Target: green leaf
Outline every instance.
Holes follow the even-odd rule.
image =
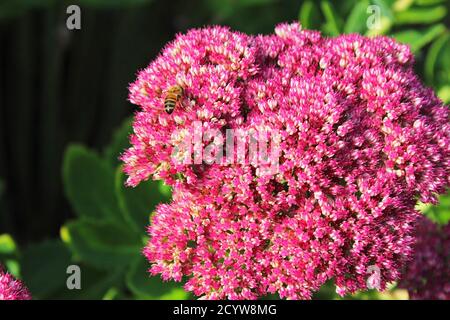
[[[426,205],[422,203],[419,203],[416,208],[424,214],[433,221],[442,225],[446,225],[450,220],[450,191],[445,195],[441,195],[439,198],[439,204],[434,206],[432,205]]]
[[[103,300],[112,300],[121,299],[121,293],[117,288],[113,287],[109,289],[108,290],[104,295],[102,299]]]
[[[150,214],[154,211],[156,206],[160,203],[167,202],[170,200],[170,191],[169,194],[162,188],[168,188],[160,181],[156,181],[150,180],[140,183],[137,187],[133,188],[125,186],[126,176],[123,172],[122,167],[118,167],[116,174],[116,190],[118,201],[127,222],[138,232],[144,232],[146,227],[149,223]]]
[[[150,276],[148,270],[149,264],[142,255],[135,260],[126,276],[126,282],[128,287],[138,298],[147,299],[170,300],[180,300],[188,298],[189,294],[183,290],[180,283],[163,281],[159,276]]]
[[[414,0],[415,4],[421,6],[428,6],[443,3],[448,0]]]
[[[409,30],[402,31],[391,35],[400,42],[410,45],[412,52],[417,52],[426,45],[431,42],[440,35],[447,30],[443,24],[440,24],[429,27],[425,31]]]
[[[410,7],[414,2],[414,0],[398,0],[393,3],[392,8],[395,11],[404,11],[409,9]]]
[[[119,157],[130,145],[129,140],[129,136],[132,131],[132,118],[127,118],[118,129],[114,132],[112,140],[109,145],[105,148],[104,153],[104,157],[110,162],[113,167],[116,167],[119,163]]]
[[[387,0],[372,0],[373,4],[379,6],[381,10],[381,15],[386,17],[391,20],[395,19],[394,18],[394,15],[391,9],[391,5],[389,4],[393,1]]]
[[[324,31],[333,36],[338,36],[340,33],[340,31],[338,23],[338,18],[335,13],[336,13],[336,10],[335,10],[330,2],[326,0],[324,0],[320,2],[321,8],[326,20],[326,23],[324,27]]]
[[[444,47],[446,43],[450,38],[450,32],[445,32],[436,39],[430,47],[427,54],[425,61],[425,78],[429,84],[438,84],[434,82],[434,78],[436,62],[440,53]]]
[[[10,274],[11,274],[16,278],[20,279],[22,278],[20,269],[21,270],[19,261],[16,259],[8,259],[4,261],[3,260],[4,265]]]
[[[406,30],[391,34],[398,41],[402,43],[411,45],[416,42],[419,41],[421,36],[422,36],[421,32],[420,32],[416,30],[412,29],[410,30]]]
[[[161,181],[160,182],[158,186],[159,191],[164,197],[165,201],[169,201],[170,198],[171,200],[172,191],[171,187],[165,184]]]
[[[405,11],[397,12],[395,15],[395,23],[400,25],[403,24],[428,24],[436,22],[440,20],[446,16],[447,10],[445,6],[438,6],[434,7],[426,8],[428,7],[420,8],[411,8]]]
[[[303,3],[299,12],[299,16],[298,18],[300,23],[304,29],[316,29],[318,28],[320,24],[318,23],[321,19],[319,9],[312,0],[308,0],[304,2]]]
[[[124,277],[125,271],[123,267],[119,268],[104,270],[99,270],[84,264],[80,264],[81,276],[81,289],[79,290],[74,289],[70,290],[65,287],[63,289],[52,296],[58,299],[71,300],[77,300],[81,299],[86,300],[97,300],[104,299],[110,290],[115,290],[119,291],[123,289],[124,285]]]
[[[450,41],[446,41],[442,48],[438,54],[434,70],[434,84],[439,90],[439,91],[443,90],[440,95],[441,98],[443,93],[445,94],[446,89],[444,88],[450,85]]]
[[[436,38],[438,37],[445,32],[446,28],[445,25],[441,24],[437,24],[426,29],[419,41],[418,41],[412,45],[412,48],[413,52],[416,52],[426,45],[430,43]]]
[[[360,1],[354,6],[349,15],[346,19],[346,22],[344,26],[344,33],[363,33],[367,28],[367,9],[369,5],[369,0]]]
[[[78,259],[94,267],[105,269],[112,269],[127,265],[141,252],[142,242],[141,236],[129,230],[126,225],[108,221],[93,221],[81,219],[67,224],[61,231],[61,237],[72,249]]]
[[[390,5],[383,0],[373,0],[373,5],[375,5],[379,7],[380,11],[380,19],[379,26],[378,28],[374,28],[367,30],[366,35],[369,36],[374,36],[386,34],[391,28],[394,23],[394,16],[390,7]]]
[[[437,94],[440,99],[446,104],[450,103],[450,85],[446,86],[444,86],[439,89]]]
[[[4,234],[0,235],[0,256],[3,255],[12,255],[16,253],[17,247],[15,242],[13,238],[8,234]]]
[[[2,263],[6,270],[17,278],[21,278],[20,265],[18,261],[19,251],[17,245],[12,237],[8,234],[2,234],[0,237],[0,266]]]
[[[323,284],[318,291],[314,293],[313,299],[328,300],[334,300],[338,298],[339,297],[337,293],[336,292],[336,286],[332,280],[329,280]]]
[[[96,154],[79,145],[71,145],[67,150],[64,158],[63,171],[64,186],[68,198],[75,212],[81,217],[85,217],[91,219],[97,219],[101,218],[108,219],[121,220],[122,216],[117,201],[114,190],[114,171],[109,165]]]
[[[43,299],[48,297],[53,293],[66,285],[67,274],[66,272],[67,268],[71,263],[71,257],[70,253],[61,241],[57,240],[53,240],[31,245],[25,249],[20,261],[24,281],[30,290],[34,298],[38,298]]]

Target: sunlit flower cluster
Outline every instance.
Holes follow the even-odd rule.
[[[3,270],[0,264],[0,300],[30,300],[31,296],[28,290],[21,281],[17,280],[10,274],[4,271]]]
[[[341,296],[367,287],[368,268],[376,265],[381,271],[381,290],[390,282],[398,279],[404,263],[410,256],[413,239],[411,231],[418,214],[413,208],[417,198],[424,202],[435,202],[437,194],[444,192],[449,183],[450,158],[448,110],[430,89],[425,88],[413,71],[413,57],[408,47],[385,37],[368,38],[354,34],[325,39],[319,32],[303,30],[297,23],[279,25],[273,35],[250,36],[218,27],[193,30],[184,35],[178,35],[148,67],[140,72],[137,79],[130,87],[130,101],[141,106],[135,116],[131,147],[122,156],[131,187],[148,178],[162,179],[174,189],[173,203],[158,207],[148,231],[151,239],[144,251],[152,265],[151,273],[179,281],[187,277],[186,289],[208,299],[255,299],[270,293],[278,293],[282,298],[307,299],[327,280],[333,279]],[[193,123],[199,120],[205,129],[279,132],[281,137],[277,171],[270,175],[259,174],[259,168],[247,163],[185,164],[174,160],[174,140],[180,139],[180,134],[192,133]],[[171,115],[164,111],[165,92],[175,84],[185,89],[180,102]],[[210,138],[199,142],[207,147]]]
[[[435,299],[450,300],[450,224],[443,226],[434,223],[424,216],[418,222],[416,230],[416,242],[414,246],[413,257],[412,261],[408,263],[405,271],[400,282],[400,286],[407,289],[411,299]]]

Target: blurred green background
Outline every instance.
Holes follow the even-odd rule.
[[[128,84],[134,80],[137,71],[147,65],[176,33],[211,24],[221,24],[246,33],[271,33],[276,23],[300,20],[304,28],[320,30],[329,36],[355,32],[371,36],[388,35],[410,45],[416,57],[416,70],[426,84],[432,87],[445,103],[450,102],[450,61],[449,0],[346,0],[338,1],[226,0],[183,1],[131,0],[82,0],[78,1],[46,0],[0,0],[0,261],[15,275],[24,279],[35,298],[82,299],[184,299],[192,297],[181,289],[180,284],[164,283],[156,277],[148,278],[146,271],[147,266],[140,252],[146,240],[145,227],[156,204],[170,200],[170,189],[158,182],[148,182],[135,189],[123,188],[124,179],[117,157],[126,146],[134,107],[126,100]],[[450,217],[450,196],[442,197],[440,206],[420,206],[421,210],[439,223],[447,223]],[[82,290],[67,290],[66,285],[66,267],[71,264],[80,265],[82,270]],[[348,299],[405,299],[408,294],[394,287],[386,293],[369,292],[357,294]],[[66,7],[77,3],[81,9],[81,30],[67,30],[66,25]],[[366,11],[370,5],[377,5],[381,13],[380,28],[368,30],[366,21],[373,13]],[[326,299],[336,299],[333,286],[328,283],[315,297]]]

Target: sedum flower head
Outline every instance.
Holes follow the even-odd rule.
[[[440,226],[434,223],[425,217],[421,217],[417,224],[416,232],[416,241],[412,261],[408,263],[405,271],[400,282],[400,286],[407,289],[411,299],[435,299],[450,300],[450,223],[445,226]]]
[[[0,265],[0,300],[31,300],[31,296],[28,290],[21,281],[17,280],[11,275],[3,270]]]
[[[324,39],[318,32],[302,30],[297,23],[277,26],[273,35],[249,36],[220,27],[193,30],[184,35],[178,35],[148,67],[140,72],[136,81],[130,87],[130,100],[141,107],[135,116],[131,147],[122,156],[131,187],[148,178],[161,179],[174,188],[174,198],[171,204],[159,206],[149,229],[150,239],[144,253],[152,264],[151,272],[167,279],[181,280],[184,275],[188,277],[186,288],[197,295],[212,299],[254,299],[269,293],[278,293],[282,298],[307,299],[327,280],[333,279],[340,295],[367,288],[368,268],[374,265],[380,269],[380,289],[398,278],[400,270],[410,255],[413,239],[411,230],[418,214],[414,209],[416,199],[434,203],[438,194],[444,192],[449,183],[449,142],[450,134],[447,109],[431,90],[424,87],[413,71],[413,57],[408,47],[385,37],[367,38],[356,34]],[[223,134],[228,128],[245,132],[264,131],[279,134],[279,151],[276,169],[272,174],[261,174],[264,168],[249,161],[183,162],[176,157],[176,142],[195,134],[198,121],[202,130],[215,130]],[[170,115],[164,111],[165,92],[175,84],[185,89],[180,104]],[[212,142],[209,136],[199,141],[203,151]],[[183,156],[196,157],[195,150],[187,149]]]

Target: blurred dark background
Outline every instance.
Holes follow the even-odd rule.
[[[0,233],[10,233],[20,243],[27,243],[56,236],[63,223],[74,215],[65,197],[62,185],[61,168],[64,151],[68,143],[78,142],[99,151],[103,149],[113,132],[135,108],[127,101],[127,87],[134,79],[137,71],[147,65],[176,33],[210,24],[221,24],[246,33],[270,33],[279,22],[300,20],[305,28],[321,30],[326,35],[335,36],[342,33],[358,32],[364,34],[375,34],[366,27],[368,5],[375,4],[382,9],[382,29],[377,33],[395,36],[398,40],[410,44],[416,54],[417,71],[429,85],[433,86],[443,100],[449,99],[449,61],[448,0],[416,0],[406,1],[392,0],[300,1],[278,0],[200,0],[196,1],[118,0],[84,0],[76,1],[46,0],[0,0],[0,189],[4,190],[0,205]],[[75,3],[81,7],[81,30],[67,30],[66,25],[66,7]]]

